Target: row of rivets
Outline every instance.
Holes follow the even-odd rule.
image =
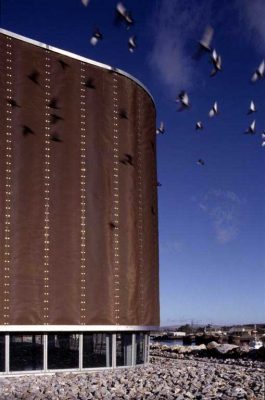
[[[81,214],[81,234],[80,238],[81,248],[81,266],[80,264],[81,272],[81,288],[80,295],[81,293],[80,306],[81,324],[85,326],[86,320],[86,248],[85,250],[86,244],[86,197],[85,193],[86,177],[86,131],[85,124],[86,126],[85,101],[85,92],[86,92],[84,84],[86,79],[85,74],[84,63],[81,63],[81,74],[80,85],[81,89],[80,96],[80,109],[81,131],[80,140],[81,138],[80,157],[80,186]]]
[[[138,250],[139,248],[138,256],[139,278],[139,288],[140,310],[140,324],[144,322],[144,295],[143,278],[143,207],[142,200],[143,196],[142,189],[143,184],[142,179],[142,170],[143,166],[142,163],[141,140],[141,118],[142,98],[139,90],[138,92],[137,129],[137,163],[138,197],[138,213],[137,217],[138,223]]]
[[[4,238],[4,275],[3,279],[4,289],[4,300],[3,309],[4,325],[8,325],[10,316],[10,264],[11,260],[10,239],[11,211],[11,179],[12,157],[12,106],[7,103],[6,130],[6,138],[5,142],[6,146],[5,177],[5,218],[4,223],[5,227],[4,229],[5,233]],[[7,94],[7,99],[11,99],[13,90],[12,85],[12,39],[7,36],[6,49],[6,66],[7,72],[6,76]]]
[[[45,61],[45,96],[46,94],[45,103],[45,136],[44,159],[44,225],[44,256],[43,285],[43,311],[44,325],[48,325],[49,313],[49,266],[50,240],[49,242],[50,235],[49,231],[50,227],[50,123],[49,125],[50,111],[48,104],[47,106],[49,100],[51,96],[50,89],[50,84],[51,64],[49,52],[50,51],[46,50]]]
[[[114,311],[114,315],[115,321],[118,326],[119,323],[120,297],[119,292],[120,288],[119,273],[119,146],[118,123],[118,100],[117,96],[118,92],[118,84],[117,75],[113,73],[113,188],[114,194],[112,219],[115,226],[113,231],[114,241],[114,260],[114,302],[115,306]]]

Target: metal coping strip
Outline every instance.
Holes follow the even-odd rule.
[[[101,63],[82,56],[76,54],[65,50],[60,49],[38,41],[34,40],[4,29],[0,28],[0,33],[1,33],[14,38],[34,45],[39,47],[44,48],[50,51],[58,53],[77,60],[108,70],[113,71],[130,79],[143,88],[150,97],[155,107],[155,102],[153,97],[149,91],[142,82],[141,82],[136,78],[130,74],[124,71],[106,64]]]
[[[53,332],[57,331],[62,332],[106,332],[129,331],[157,331],[161,328],[157,326],[147,326],[125,325],[0,325],[0,333],[5,332]]]

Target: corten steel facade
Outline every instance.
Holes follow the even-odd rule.
[[[133,78],[118,70],[19,36],[0,29],[0,322],[0,332],[28,332],[69,331],[74,332],[97,331],[147,331],[159,325],[158,250],[155,109],[152,98],[143,86]]]

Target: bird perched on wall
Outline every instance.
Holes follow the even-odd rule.
[[[53,97],[48,104],[49,107],[55,109],[60,109],[60,107],[58,107],[58,99],[54,97]]]
[[[70,64],[67,64],[64,60],[60,59],[58,61],[60,65],[64,71],[71,66],[68,65]]]
[[[257,111],[256,108],[256,107],[253,101],[251,101],[250,104],[249,109],[247,115],[248,113],[248,115],[253,113]]]
[[[181,91],[177,97],[176,100],[177,103],[178,101],[181,105],[178,111],[181,111],[190,107],[189,97],[188,96],[187,92],[183,91]]]
[[[128,30],[134,22],[133,18],[132,18],[131,14],[125,7],[120,1],[116,6],[116,23],[123,22],[126,24],[127,28]]]
[[[50,118],[51,116],[50,123],[54,125],[55,124],[59,121],[64,119],[64,118],[56,114],[52,113],[50,116]]]
[[[211,44],[214,32],[214,30],[211,26],[207,26],[199,42],[199,46],[198,51],[194,54],[193,58],[196,59],[202,58],[201,57],[201,56],[212,51]]]
[[[253,83],[257,81],[258,80],[264,79],[265,75],[265,63],[263,59],[261,63],[254,73],[251,78],[251,82]]]
[[[15,101],[17,100],[10,98],[12,99],[7,99],[7,103],[13,108],[11,109],[16,108],[21,108],[21,106]]]
[[[203,129],[203,125],[201,121],[200,121],[196,122],[196,124],[195,129],[198,130],[202,130]]]
[[[209,112],[209,117],[213,117],[217,115],[218,113],[218,105],[216,101],[215,101],[213,106],[212,107]]]
[[[62,139],[60,139],[59,135],[56,133],[54,133],[50,135],[50,140],[56,142],[63,142]]]
[[[86,88],[92,89],[96,89],[95,88],[94,82],[92,78],[87,78],[84,84]]]
[[[255,134],[256,132],[256,122],[254,119],[253,121],[248,128],[244,133],[247,134]]]
[[[160,125],[156,130],[156,134],[158,134],[156,135],[163,134],[165,133],[165,129],[164,124],[161,120]]]
[[[126,154],[124,155],[125,157],[120,160],[121,163],[125,165],[129,165],[133,166],[133,158],[130,154]]]
[[[100,29],[96,29],[92,35],[91,40],[90,38],[90,43],[94,46],[101,40],[103,39],[103,35],[102,34],[99,30]]]
[[[136,36],[131,36],[128,41],[128,44],[129,50],[132,54],[136,48],[137,44],[136,46]]]
[[[126,110],[122,109],[119,110],[119,115],[120,119],[128,119],[128,116]]]
[[[211,55],[211,59],[214,67],[213,68],[210,74],[211,77],[215,76],[222,68],[222,64],[221,57],[219,54],[218,55],[215,49],[214,49]]]

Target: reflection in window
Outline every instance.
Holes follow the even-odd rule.
[[[136,333],[136,364],[143,364],[144,362],[144,348],[145,350],[144,341],[144,334],[142,333]]]
[[[100,333],[85,333],[83,336],[83,368],[112,367],[112,339],[111,341],[112,336],[110,334]]]
[[[116,365],[119,366],[128,366],[132,365],[132,334],[128,333],[117,333],[116,336]]]
[[[0,337],[0,370],[1,372],[5,371],[5,335],[1,334]]]
[[[10,371],[18,371],[43,370],[43,336],[36,334],[29,334],[25,335],[21,334],[10,334]]]
[[[48,334],[48,369],[75,369],[79,368],[79,334],[70,334]]]

